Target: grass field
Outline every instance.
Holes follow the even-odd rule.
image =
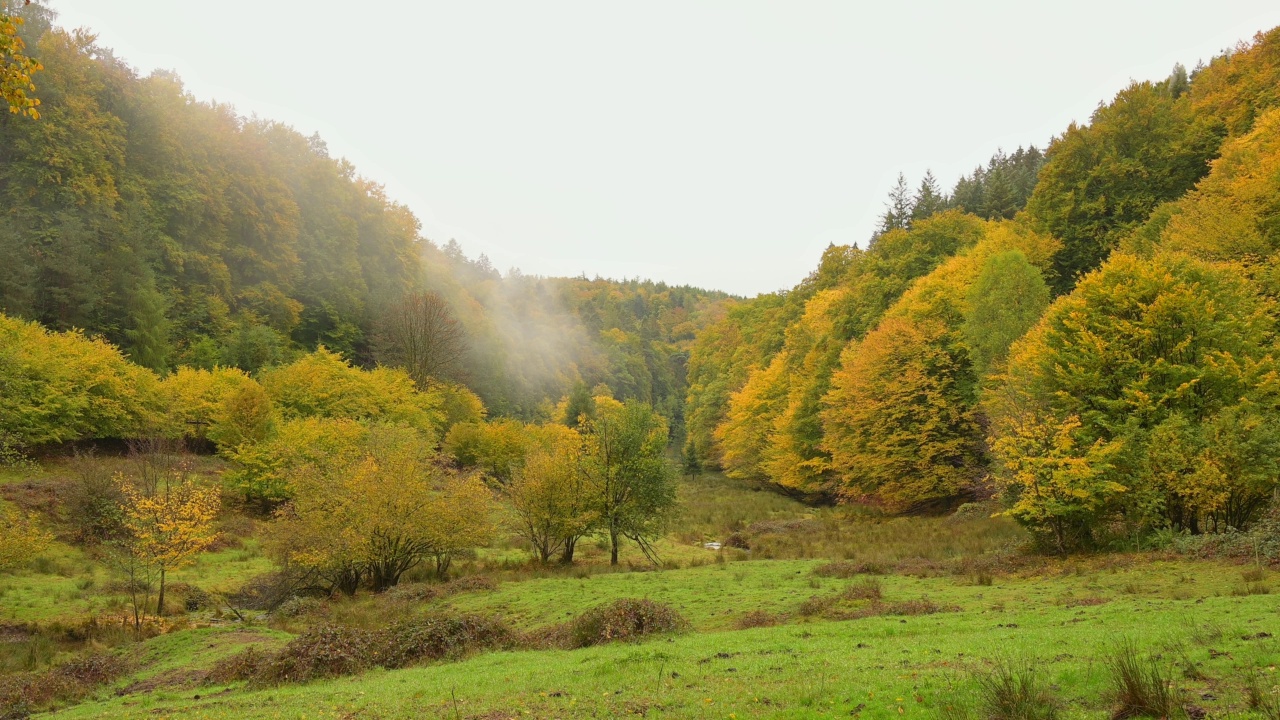
[[[586,541],[573,568],[532,566],[519,546],[503,540],[458,564],[459,573],[486,576],[492,585],[422,601],[414,592],[316,602],[297,613],[232,622],[216,608],[177,614],[168,625],[173,630],[136,644],[117,638],[112,646],[56,644],[28,664],[46,668],[80,652],[109,651],[129,658],[129,669],[74,705],[65,701],[46,716],[57,718],[612,718],[984,718],[981,682],[1000,663],[1029,663],[1060,718],[1110,718],[1115,708],[1111,663],[1122,643],[1131,643],[1163,673],[1192,717],[1277,718],[1280,606],[1272,592],[1280,583],[1280,572],[1260,567],[1150,553],[1048,558],[1026,554],[1022,530],[982,509],[962,517],[888,519],[831,508],[815,509],[713,474],[683,485],[681,515],[658,545],[664,564],[656,569],[629,547],[619,568],[609,568],[602,544]],[[207,685],[204,676],[213,665],[250,647],[274,652],[308,628],[331,623],[374,630],[417,615],[466,614],[500,618],[519,632],[537,633],[620,598],[645,598],[669,605],[689,622],[685,631],[587,648],[491,651],[406,669],[377,669],[350,677],[277,686]],[[10,654],[35,651],[4,639],[4,622],[37,628],[122,613],[124,605],[108,571],[87,552],[61,542],[25,572],[0,579],[0,648]],[[233,585],[272,568],[253,536],[247,535],[170,576],[170,582],[212,590]],[[60,479],[56,468],[10,481],[33,493]],[[736,533],[751,548],[704,549]]]
[[[1261,669],[1265,682],[1275,686],[1280,640],[1265,636],[1280,629],[1275,596],[1247,593],[1240,567],[1205,562],[1165,561],[1133,555],[1094,563],[1050,563],[1037,572],[995,578],[992,585],[974,585],[965,577],[880,577],[885,600],[928,599],[951,610],[928,615],[867,617],[848,621],[808,620],[796,614],[802,601],[864,580],[818,580],[810,571],[815,563],[803,561],[752,561],[653,573],[617,574],[508,583],[493,592],[457,596],[448,602],[459,609],[505,613],[525,626],[541,625],[615,597],[646,596],[672,603],[693,623],[691,632],[642,642],[568,651],[531,651],[482,654],[462,661],[396,671],[374,671],[354,678],[253,691],[181,685],[80,705],[55,717],[323,718],[506,717],[643,717],[702,718],[938,717],[946,708],[971,702],[972,676],[998,657],[1033,657],[1062,701],[1064,718],[1109,718],[1107,655],[1122,638],[1132,640],[1169,667],[1191,703],[1219,717],[1250,716],[1244,684],[1249,668]],[[152,640],[154,656],[178,656],[161,667],[200,667],[198,651],[229,631],[194,630]],[[743,612],[760,607],[793,614],[782,626],[730,630]]]

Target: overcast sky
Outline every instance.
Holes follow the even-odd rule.
[[[439,243],[455,237],[471,256],[486,252],[496,267],[540,274],[654,278],[750,295],[792,286],[813,268],[825,245],[866,242],[883,208],[884,195],[900,170],[915,184],[929,167],[947,187],[997,149],[1044,143],[1134,79],[1162,79],[1178,60],[1189,66],[1280,22],[1280,3],[1244,0],[1135,2],[743,2],[576,2],[382,1],[370,3],[267,0],[234,3],[163,0],[50,0],[65,27],[86,27],[144,74],[158,67],[177,71],[196,98],[232,103],[240,112],[284,121],[307,135],[319,131],[331,149],[416,212],[426,236]]]

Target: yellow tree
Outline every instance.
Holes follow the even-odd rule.
[[[190,564],[197,554],[207,549],[218,536],[213,524],[221,507],[220,489],[215,486],[201,486],[185,473],[175,472],[165,479],[153,494],[147,494],[122,477],[117,479],[124,498],[124,526],[128,533],[125,543],[127,553],[158,573],[160,583],[156,613],[164,614],[165,578],[168,571]],[[135,606],[135,625],[140,627],[141,619]]]
[[[419,431],[403,426],[372,426],[367,437],[340,453],[318,457],[287,472],[294,499],[280,510],[268,544],[273,554],[283,563],[313,577],[317,584],[331,591],[352,594],[366,581],[377,592],[395,585],[404,573],[429,558],[435,558],[438,572],[447,572],[449,561],[457,551],[485,543],[492,534],[490,493],[477,476],[450,473],[439,465],[430,443]]]
[[[832,388],[825,398],[823,447],[831,454],[833,468],[841,477],[841,493],[846,497],[866,496],[897,510],[953,499],[969,490],[977,473],[980,434],[972,408],[970,368],[964,350],[941,322],[890,317],[862,341],[846,348],[841,368],[833,375]]]
[[[18,33],[18,28],[25,22],[22,18],[0,13],[0,98],[8,104],[10,113],[29,116],[33,119],[39,119],[39,113],[36,107],[41,104],[39,99],[27,96],[27,92],[34,92],[36,88],[32,81],[31,75],[43,69],[41,63],[25,55],[25,45]]]
[[[45,549],[52,537],[40,528],[31,517],[14,508],[0,504],[0,572],[7,572],[19,568]]]
[[[577,541],[590,530],[597,517],[583,470],[583,437],[574,429],[558,425],[548,425],[538,429],[542,438],[535,444],[505,490],[512,511],[514,532],[531,544],[541,562],[546,563],[555,552],[559,551],[565,563],[571,563]]]

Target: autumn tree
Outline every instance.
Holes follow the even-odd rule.
[[[289,470],[287,482],[294,492],[293,500],[281,509],[270,535],[269,549],[283,565],[310,575],[325,590],[350,594],[366,584],[377,592],[395,585],[404,573],[429,559],[435,561],[437,573],[447,572],[449,562],[458,551],[485,543],[492,532],[490,493],[476,475],[452,473],[441,467],[427,438],[411,427],[375,424],[364,438],[352,439],[343,453],[323,455]]]
[[[1247,526],[1275,487],[1280,448],[1266,418],[1277,410],[1273,304],[1258,295],[1237,266],[1209,263],[1174,253],[1159,253],[1148,259],[1118,254],[1052,305],[1035,329],[1016,344],[1010,354],[1007,375],[987,405],[992,421],[992,439],[1019,516],[1034,526],[1052,526],[1058,517],[1096,527],[1104,518],[1121,516],[1140,527],[1168,525],[1198,533],[1207,527]],[[1026,469],[1048,463],[1071,463],[1073,477],[1091,490],[1065,506],[1028,488],[1034,473]],[[1034,420],[1024,419],[1029,408],[1037,408]],[[1055,528],[1059,545],[1070,540]],[[1076,533],[1079,542],[1089,542],[1089,533]],[[1103,452],[1105,463],[1090,457]]]
[[[363,452],[362,448],[368,437],[368,426],[353,419],[309,417],[285,421],[279,424],[274,433],[260,442],[248,442],[237,445],[227,454],[234,466],[226,475],[226,483],[242,495],[244,502],[266,513],[294,497],[297,491],[290,481],[308,467],[329,464],[343,466],[352,462]]]
[[[833,469],[839,478],[841,495],[848,498],[868,497],[897,511],[947,501],[969,492],[978,473],[980,433],[972,411],[972,377],[967,354],[947,328],[935,320],[913,320],[895,317],[887,319],[863,340],[846,348],[840,368],[832,378],[832,390],[823,400],[824,446],[831,455]]]
[[[33,518],[15,508],[0,502],[0,573],[8,572],[23,566],[44,550],[53,537],[40,528]]]
[[[420,388],[427,388],[431,383],[454,379],[459,375],[467,350],[466,334],[462,325],[454,316],[446,300],[435,292],[415,292],[404,296],[385,311],[380,321],[377,337],[379,361],[386,365],[403,368]]]
[[[585,476],[583,437],[575,430],[558,425],[547,425],[537,430],[538,436],[522,465],[504,490],[512,509],[514,531],[529,543],[541,562],[546,563],[558,551],[564,564],[571,563],[578,540],[592,530],[598,516]]]
[[[1195,114],[1189,95],[1174,99],[1166,83],[1141,82],[1120,91],[1112,102],[1097,109],[1089,126],[1072,125],[1048,147],[1045,165],[1026,208],[1028,217],[1040,231],[1062,239],[1063,245],[1054,262],[1057,293],[1068,291],[1081,276],[1100,265],[1123,236],[1144,221],[1159,204],[1175,199],[1192,188],[1208,171],[1208,161],[1215,155],[1224,135],[1220,122]]]
[[[159,580],[156,614],[163,615],[167,572],[192,563],[196,555],[208,548],[218,536],[213,524],[221,508],[221,490],[215,486],[202,486],[186,473],[180,471],[169,474],[151,493],[120,476],[118,482],[125,501],[123,524],[127,535],[119,545],[130,561],[154,570]],[[142,617],[135,605],[135,627],[140,628]]]
[[[665,456],[668,434],[666,423],[648,405],[632,400],[621,403],[604,398],[596,398],[597,415],[585,425],[586,453],[584,467],[595,510],[598,514],[600,527],[609,536],[611,564],[617,565],[620,540],[626,538],[635,541],[648,558],[655,560],[651,543],[676,502],[675,472]]]
[[[261,383],[285,419],[309,417],[364,419],[406,424],[429,433],[439,432],[444,422],[441,396],[430,392],[420,392],[405,371],[394,368],[379,368],[364,370],[353,366],[339,355],[322,347],[288,365],[275,368],[261,375]]]
[[[36,120],[41,116],[36,108],[40,105],[40,100],[27,94],[36,90],[31,76],[44,68],[41,64],[25,54],[25,44],[17,31],[24,24],[24,19],[5,13],[0,13],[0,99],[7,103],[10,113],[27,116]]]
[[[505,417],[487,422],[465,422],[454,426],[445,438],[443,449],[463,466],[477,468],[501,484],[508,484],[523,464],[533,439],[529,426],[517,420]]]
[[[78,331],[52,332],[33,322],[27,322],[0,314],[0,427],[26,447],[86,438],[130,438],[160,423],[159,399],[155,374],[128,361],[118,349],[99,339],[90,339]]]

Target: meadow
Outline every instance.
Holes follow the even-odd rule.
[[[1116,662],[1125,652],[1157,675],[1183,717],[1276,717],[1280,619],[1273,592],[1277,570],[1240,560],[1192,559],[1166,550],[1054,558],[1029,552],[1024,531],[980,505],[948,517],[887,518],[844,508],[816,508],[715,474],[682,482],[680,514],[657,546],[663,563],[655,567],[630,548],[617,568],[608,566],[606,544],[588,540],[575,567],[537,566],[511,539],[502,539],[457,564],[453,582],[442,585],[417,575],[388,593],[293,601],[272,613],[246,613],[243,620],[216,603],[176,608],[140,642],[108,619],[124,612],[125,600],[93,554],[60,542],[29,569],[0,581],[1,647],[12,678],[54,673],[61,663],[97,653],[121,659],[120,670],[81,691],[61,694],[44,705],[8,709],[8,718],[43,709],[56,718],[513,718],[526,717],[779,718],[1022,717],[1105,718],[1117,716]],[[668,607],[686,622],[682,629],[575,649],[523,641],[500,649],[474,648],[405,668],[363,667],[353,675],[292,682],[225,681],[215,671],[250,649],[271,654],[319,627],[371,632],[417,617],[494,618],[518,636],[531,638],[621,599],[647,599]],[[256,577],[272,565],[259,549],[254,522],[233,518],[222,525],[241,534],[172,576],[178,600]],[[1003,677],[1016,686],[1022,677],[1046,714],[992,715],[991,681]],[[67,468],[56,463],[3,484],[9,497],[61,482]]]

